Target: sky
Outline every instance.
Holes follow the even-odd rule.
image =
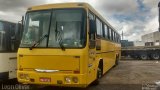
[[[5,20],[13,22],[17,22],[20,21],[22,16],[25,15],[27,8],[35,5],[39,5],[53,3],[75,2],[84,2],[88,3],[98,11],[114,28],[115,28],[121,35],[123,30],[124,39],[126,39],[132,41],[137,41],[141,40],[141,36],[145,34],[153,32],[158,30],[158,3],[160,0],[0,0],[0,20]]]

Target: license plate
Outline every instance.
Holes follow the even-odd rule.
[[[40,80],[39,78],[40,82],[51,82],[51,78],[41,77],[40,76]]]

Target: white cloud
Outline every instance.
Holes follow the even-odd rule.
[[[6,15],[6,13],[1,11],[0,10],[0,15]]]
[[[144,31],[145,34],[149,33],[153,31],[157,31],[158,29],[158,16],[155,17],[148,22],[146,24],[144,29],[145,33]]]
[[[143,4],[145,4],[147,7],[152,8],[158,7],[158,3],[160,0],[142,0]]]
[[[123,29],[124,32],[125,38],[125,39],[134,40],[139,40],[142,34],[154,31],[158,29],[158,7],[157,9],[158,4],[158,0],[140,0],[145,7],[145,8],[149,10],[145,12],[141,12],[139,9],[139,2],[138,4],[137,0],[99,0],[101,1],[95,0],[33,0],[0,0],[0,19],[3,19],[16,22],[20,20],[21,20],[21,16],[24,15],[28,7],[41,4],[52,3],[72,2],[86,2],[88,3],[96,9],[103,17],[107,19],[108,22],[111,23],[112,26],[116,28],[119,33],[121,33]],[[126,16],[126,18],[118,17],[118,18],[114,16],[117,15]],[[127,18],[128,16],[130,19]]]
[[[134,41],[132,40],[141,40],[141,35],[146,34],[155,31],[159,30],[158,29],[158,1],[156,0],[141,0],[143,5],[146,7],[144,8],[149,10],[144,12],[140,11],[139,7],[138,2],[135,1],[137,0],[125,0],[115,1],[117,2],[109,0],[111,1],[107,3],[111,5],[108,6],[104,2],[104,5],[106,5],[106,8],[99,10],[104,13],[102,14],[107,17],[108,21],[121,33],[123,29],[124,34],[124,38],[127,39]],[[124,18],[121,22],[120,17],[118,18],[114,18],[113,15],[119,15],[131,17],[131,20],[128,20]],[[103,8],[102,6],[101,8]],[[109,13],[111,14],[108,14]]]
[[[151,9],[147,12],[140,12],[138,6],[137,0],[116,0],[118,1],[110,0],[103,0],[99,1],[95,0],[69,0],[71,1],[65,0],[60,0],[62,1],[56,0],[49,0],[47,1],[55,3],[54,2],[58,3],[63,2],[86,2],[90,4],[105,18],[111,23],[112,26],[116,28],[119,33],[123,32],[121,31],[123,30],[125,37],[125,39],[134,40],[140,40],[142,35],[145,33],[151,32],[157,30],[158,26],[157,20],[158,11],[157,4],[158,4],[157,0],[142,0],[143,3],[148,10],[148,8]],[[114,18],[113,15],[127,15],[133,17],[131,18],[135,18],[132,20],[125,20],[121,21],[117,18]],[[145,20],[141,20],[137,17],[144,17]],[[153,27],[154,25],[154,29]],[[137,16],[134,16],[135,15]]]
[[[115,14],[124,14],[122,15],[127,14],[132,14],[136,12],[137,12],[138,8],[137,9],[138,5],[136,1],[137,0],[126,0],[128,1],[124,0],[115,0],[117,1],[113,0],[104,0],[98,4],[99,8],[100,9],[101,9],[105,12],[112,15]]]

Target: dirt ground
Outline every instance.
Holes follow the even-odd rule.
[[[113,68],[103,76],[100,80],[100,84],[96,86],[92,85],[91,85],[84,89],[80,88],[76,88],[52,87],[46,87],[40,88],[38,87],[33,89],[50,90],[160,90],[160,89],[156,83],[159,83],[160,86],[160,61],[158,62],[159,61],[144,60],[146,61],[132,60],[121,60],[119,63],[119,65]]]
[[[160,62],[156,61],[121,61],[119,65],[116,67],[110,70],[101,80],[101,84],[138,84],[153,83],[157,81],[160,81]]]
[[[113,68],[103,76],[100,80],[100,84],[96,86],[91,85],[84,89],[78,88],[69,88],[51,87],[47,87],[41,89],[43,89],[63,90],[65,89],[66,90],[160,90],[160,89],[156,83],[160,82],[160,61],[153,61],[147,60],[143,61],[135,60],[124,60],[119,62],[119,65]]]
[[[143,61],[133,60],[131,61],[121,61],[119,65],[116,67],[112,69],[100,80],[100,84],[103,85],[110,85],[110,84],[116,87],[120,86],[121,88],[121,90],[125,89],[126,90],[128,89],[133,90],[142,90],[142,89],[146,90],[148,88],[150,90],[150,88],[157,88],[156,82],[159,82],[160,80],[160,62],[156,61]],[[108,87],[110,86],[107,87],[112,89],[112,87]]]

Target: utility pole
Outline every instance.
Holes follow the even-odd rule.
[[[158,5],[159,11],[159,33],[160,31],[160,1]]]
[[[123,29],[122,32],[122,41],[124,39],[123,36]]]

